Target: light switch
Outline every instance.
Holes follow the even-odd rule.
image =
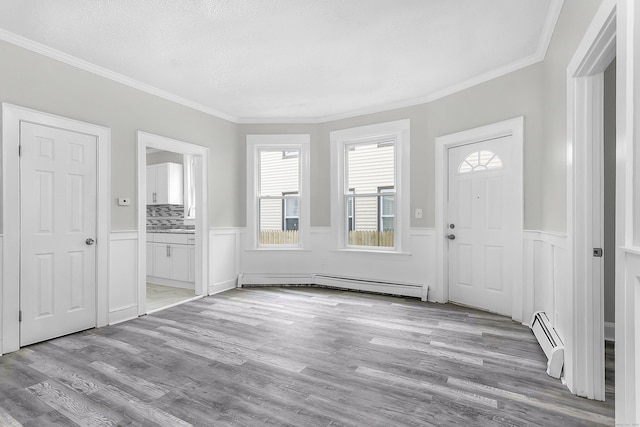
[[[421,208],[416,208],[415,211],[415,218],[417,219],[421,219],[423,216],[423,212]]]
[[[127,197],[120,197],[122,198],[118,198],[118,205],[121,206],[130,206],[131,202],[131,199]]]

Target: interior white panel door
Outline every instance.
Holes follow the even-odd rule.
[[[509,316],[512,312],[511,284],[517,273],[513,268],[519,240],[518,190],[515,186],[519,166],[514,164],[514,147],[510,136],[452,148],[448,150],[449,163],[448,188],[448,233],[450,238],[448,256],[449,300],[466,305]]]
[[[27,345],[96,326],[96,257],[95,244],[87,244],[87,239],[96,240],[97,173],[97,137],[60,129],[23,122],[21,128],[20,186],[21,190],[21,222],[20,300],[22,319],[20,333],[20,346]]]

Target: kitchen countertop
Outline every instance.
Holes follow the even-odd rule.
[[[195,234],[195,230],[193,229],[167,229],[149,230],[148,228],[147,233],[159,233],[180,234]]]

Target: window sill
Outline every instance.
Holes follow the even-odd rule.
[[[277,252],[311,252],[311,249],[307,248],[287,247],[259,247],[257,248],[245,249],[244,252],[272,252],[270,251]]]
[[[364,254],[378,254],[386,256],[394,256],[392,255],[403,257],[408,257],[412,256],[412,252],[408,252],[385,250],[359,249],[350,248],[344,248],[340,249],[335,249],[331,252],[345,253]]]

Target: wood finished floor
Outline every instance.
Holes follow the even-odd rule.
[[[443,426],[539,425],[554,426],[613,425],[613,400],[597,402],[575,397],[560,382],[545,375],[545,358],[529,329],[503,317],[451,305],[426,304],[417,300],[323,289],[301,288],[238,289],[194,301],[118,325],[87,331],[25,348],[0,358],[0,426],[82,425],[182,426],[273,425],[304,426]]]
[[[147,312],[153,311],[162,308],[185,301],[189,300],[195,297],[195,291],[192,289],[185,289],[151,283],[147,283],[146,288],[146,308]]]

